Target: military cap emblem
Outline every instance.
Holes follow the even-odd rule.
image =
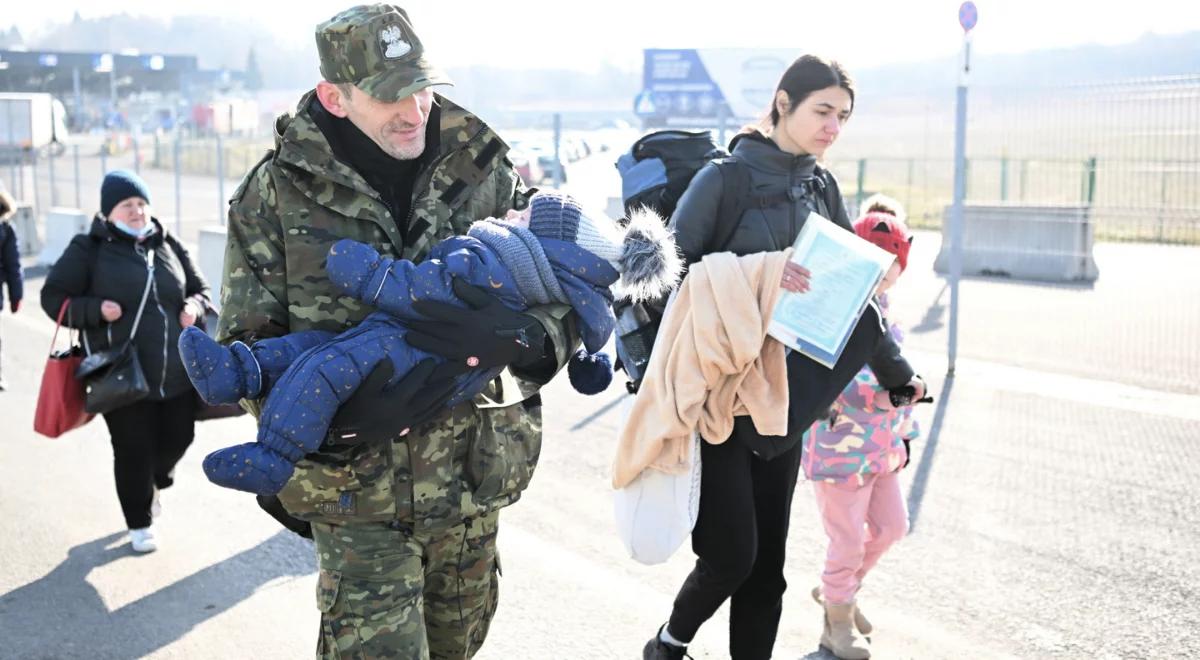
[[[400,28],[396,24],[382,29],[379,35],[385,58],[393,59],[403,57],[412,50],[412,45],[403,40],[403,34]]]

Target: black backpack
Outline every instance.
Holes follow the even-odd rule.
[[[698,171],[710,162],[720,169],[725,186],[719,214],[724,221],[706,251],[718,251],[730,240],[744,209],[741,204],[749,198],[750,184],[749,174],[729,152],[714,142],[711,132],[705,131],[661,130],[644,135],[617,161],[616,166],[621,176],[623,205],[627,215],[638,207],[648,208],[668,221],[681,197]],[[666,300],[643,303],[618,302],[614,306],[617,323],[616,333],[617,367],[623,369],[630,379],[626,386],[630,393],[636,393],[645,372]]]
[[[670,219],[678,202],[698,171],[709,162],[714,162],[722,172],[725,187],[720,214],[722,218],[736,218],[740,216],[739,202],[748,198],[750,185],[749,176],[727,150],[717,144],[709,131],[661,130],[644,135],[617,161],[616,166],[621,176],[623,205],[627,215],[635,208],[644,207],[656,212],[666,221]],[[724,247],[736,226],[736,222],[725,222],[721,228],[730,234],[714,237],[710,247],[716,249]]]
[[[646,207],[658,213],[665,219],[669,218],[681,196],[698,170],[712,160],[730,156],[729,152],[714,142],[711,132],[704,131],[662,130],[647,134],[635,142],[628,151],[617,160],[616,165],[622,180],[622,196],[626,213],[637,207]]]
[[[718,213],[718,229],[706,244],[705,253],[721,251],[726,247],[736,230],[741,217],[752,206],[767,208],[792,200],[786,193],[753,197],[749,171],[737,158],[715,143],[709,131],[660,130],[643,136],[616,163],[622,182],[622,197],[626,215],[634,208],[645,207],[657,212],[665,221],[670,219],[679,200],[698,171],[711,162],[720,171],[724,188]],[[624,369],[630,379],[626,386],[629,393],[636,393],[645,372],[665,307],[665,299],[648,303],[617,302],[613,307],[617,320],[615,344],[618,358],[617,368]],[[812,181],[816,189],[808,191],[823,202],[827,191],[819,176]]]
[[[787,194],[752,196],[750,174],[738,159],[714,141],[709,131],[690,131],[669,129],[652,132],[639,139],[615,162],[622,180],[622,195],[624,211],[627,215],[635,208],[644,207],[656,212],[666,221],[670,219],[679,200],[699,170],[711,162],[721,172],[724,189],[718,214],[722,221],[706,246],[705,253],[719,251],[727,245],[735,230],[742,214],[752,206],[770,207],[791,200]],[[819,189],[818,195],[824,196],[824,183],[818,178],[813,181]]]

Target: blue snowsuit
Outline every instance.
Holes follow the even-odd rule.
[[[334,244],[327,261],[327,275],[339,291],[378,308],[358,325],[337,335],[321,331],[305,331],[256,342],[251,348],[239,343],[223,348],[197,329],[180,337],[180,353],[196,388],[207,402],[215,403],[268,394],[261,413],[257,441],[214,451],[203,462],[204,473],[216,484],[263,495],[277,493],[291,477],[295,461],[321,447],[337,409],[350,398],[373,368],[385,358],[393,363],[392,385],[423,359],[432,358],[440,362],[444,359],[407,345],[403,321],[423,318],[411,308],[416,300],[429,300],[464,306],[453,294],[452,278],[459,277],[492,293],[511,309],[522,311],[529,306],[506,267],[491,248],[469,235],[448,238],[434,246],[428,258],[419,264],[380,256],[372,247],[347,239]],[[579,318],[582,340],[589,354],[601,350],[615,326],[610,288],[620,275],[611,264],[572,242],[538,238],[559,284]],[[503,369],[474,370],[459,377],[457,388],[445,404],[449,407],[473,397]]]

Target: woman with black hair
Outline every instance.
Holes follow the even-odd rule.
[[[915,388],[917,399],[924,396],[924,385],[901,356],[876,308],[868,306],[832,370],[794,351],[786,357],[789,391],[787,435],[760,436],[749,417],[736,417],[732,435],[717,444],[701,442],[701,488],[699,512],[691,540],[698,561],[676,597],[670,619],[644,647],[644,659],[680,659],[699,628],[728,599],[730,603],[730,657],[735,658],[770,658],[774,646],[786,583],[783,572],[792,498],[798,478],[802,436],[865,363],[869,363],[885,389]],[[753,199],[739,218],[721,218],[722,172],[712,163],[697,173],[672,215],[671,227],[688,266],[697,262],[707,253],[725,251],[740,255],[783,250],[791,246],[812,211],[853,232],[835,177],[817,162],[839,136],[854,107],[854,85],[840,64],[807,54],[791,64],[781,78],[766,118],[758,125],[745,128],[731,143],[732,158],[748,171]],[[809,272],[789,261],[779,286],[794,293],[809,290]],[[708,245],[719,235],[730,236],[723,247]],[[718,231],[719,223],[737,222],[734,231]]]

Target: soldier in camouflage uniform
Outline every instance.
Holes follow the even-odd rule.
[[[322,614],[318,658],[467,658],[481,646],[497,603],[497,530],[499,510],[517,500],[532,475],[541,446],[541,405],[537,390],[564,365],[578,343],[575,321],[566,305],[545,305],[519,313],[487,307],[470,318],[447,318],[439,339],[453,337],[463,352],[445,357],[479,367],[509,366],[472,402],[462,404],[427,422],[405,418],[406,396],[439,389],[436,383],[404,383],[374,392],[365,384],[340,410],[330,437],[345,438],[338,425],[350,425],[364,442],[329,444],[301,461],[279,498],[288,514],[310,523],[320,566],[316,597]],[[387,256],[420,261],[436,241],[464,233],[473,221],[524,207],[528,200],[506,156],[508,147],[484,122],[429,89],[449,81],[430,64],[405,12],[392,5],[354,6],[316,28],[323,81],[301,99],[296,112],[277,119],[274,146],[246,178],[231,200],[219,339],[248,341],[308,329],[339,332],[361,321],[372,309],[359,301],[336,294],[322,265],[331,245],[344,237],[368,243]],[[514,327],[533,343],[512,342]],[[408,341],[417,346],[422,338],[413,330]]]

